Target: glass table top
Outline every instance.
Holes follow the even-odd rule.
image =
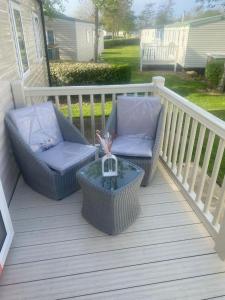
[[[102,174],[102,160],[100,159],[96,160],[95,162],[91,163],[80,170],[80,175],[84,177],[93,184],[97,186],[105,189],[111,191],[119,189],[124,186],[131,182],[143,173],[144,171],[140,168],[131,163],[126,160],[118,158],[118,175],[113,177],[103,177]]]

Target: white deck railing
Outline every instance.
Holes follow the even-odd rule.
[[[164,122],[164,136],[161,148],[161,157],[164,163],[173,175],[190,204],[217,242],[217,252],[224,252],[220,255],[225,259],[225,184],[224,171],[222,171],[222,162],[225,158],[224,154],[225,144],[225,122],[192,103],[164,86],[163,79],[159,78],[155,88],[155,93],[160,96],[161,100],[165,107],[166,114]],[[217,185],[218,180],[222,186]],[[209,168],[211,174],[209,175]]]
[[[140,60],[140,70],[142,71],[144,65],[173,65],[174,67],[174,71],[176,71],[177,63],[178,46],[162,45],[141,44],[140,49],[141,47]]]
[[[45,101],[51,97],[54,101],[57,107],[62,107],[60,101],[66,102],[68,111],[68,116],[71,121],[73,120],[73,106],[78,105],[80,114],[79,113],[80,126],[82,133],[85,133],[85,126],[83,108],[87,100],[90,104],[91,134],[92,142],[95,143],[95,132],[96,126],[95,105],[96,101],[100,101],[101,111],[101,125],[103,130],[106,122],[105,108],[106,100],[114,102],[118,94],[145,95],[159,95],[165,108],[165,116],[163,126],[163,142],[161,146],[161,159],[167,169],[174,178],[189,203],[195,211],[210,233],[216,241],[216,249],[222,258],[225,259],[225,180],[222,172],[221,163],[224,158],[225,138],[225,122],[217,118],[164,86],[165,79],[161,77],[155,77],[153,83],[147,84],[116,85],[110,86],[61,87],[29,88],[24,88],[18,83],[14,84],[13,91],[17,98],[17,103],[20,105],[36,103],[38,101]],[[219,172],[220,174],[220,185],[217,184]],[[216,199],[215,197],[215,190],[219,191]],[[211,172],[209,172],[209,163],[210,167]]]
[[[25,103],[30,104],[49,99],[49,96],[53,100],[58,108],[60,108],[62,104],[67,104],[68,117],[72,123],[73,117],[73,108],[77,107],[79,110],[79,126],[83,135],[87,134],[85,126],[84,109],[85,105],[89,103],[90,109],[90,117],[91,137],[89,133],[89,136],[93,144],[95,144],[96,129],[100,129],[104,130],[106,121],[106,110],[105,108],[106,102],[110,102],[113,104],[115,102],[117,95],[143,95],[147,96],[151,94],[154,88],[153,84],[137,84],[119,85],[97,86],[78,86],[64,87],[24,88],[24,95]],[[96,128],[96,116],[95,105],[97,102],[100,103],[101,109],[101,128]]]

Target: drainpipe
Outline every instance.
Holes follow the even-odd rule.
[[[52,86],[50,71],[50,67],[48,55],[48,50],[47,43],[46,32],[45,21],[44,17],[43,4],[42,0],[39,0],[41,13],[42,26],[43,30],[44,43],[45,53],[46,62],[48,77],[49,86]]]

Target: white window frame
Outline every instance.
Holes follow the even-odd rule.
[[[6,230],[6,237],[3,244],[2,248],[0,250],[0,276],[3,271],[4,266],[6,259],[8,253],[13,239],[14,233],[13,227],[9,212],[3,189],[2,184],[0,179],[0,210],[5,228]]]
[[[24,79],[29,75],[30,71],[30,67],[28,55],[27,50],[25,37],[24,32],[23,22],[20,5],[12,1],[10,1],[9,4],[9,9],[11,21],[12,29],[14,40],[16,51],[17,62],[18,64],[20,76]],[[21,55],[17,33],[15,19],[13,9],[14,11],[14,9],[19,11],[21,20],[23,34],[26,52],[27,59],[28,65],[28,69],[24,72],[22,60]]]
[[[34,35],[35,40],[36,56],[37,62],[40,63],[43,61],[43,46],[42,39],[41,26],[40,19],[37,13],[33,12],[32,15],[32,19]],[[36,21],[34,20],[38,20],[37,27],[36,26]]]

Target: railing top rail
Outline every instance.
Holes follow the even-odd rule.
[[[24,92],[25,96],[57,96],[64,95],[62,96],[73,95],[84,95],[103,94],[124,93],[145,92],[149,92],[153,91],[154,87],[155,86],[151,83],[147,83],[143,84],[135,84],[113,85],[108,85],[78,86],[74,86],[52,87],[26,87],[24,88]]]
[[[177,94],[171,90],[165,87],[160,87],[158,86],[157,88],[159,95],[166,98],[184,111],[192,117],[214,132],[214,133],[220,137],[225,140],[225,122],[217,117],[198,106],[181,96]]]
[[[149,48],[178,48],[178,46],[176,45],[166,45],[154,44],[142,43],[142,48],[148,47]]]
[[[146,83],[142,84],[135,84],[113,85],[109,85],[79,86],[74,86],[52,87],[24,87],[24,96],[60,96],[83,95],[108,94],[124,93],[147,92],[152,92],[156,88],[160,96],[164,97],[182,109],[192,117],[200,122],[220,137],[225,140],[225,122],[196,105],[192,103],[183,97],[177,94],[171,90],[165,87],[156,86],[152,83]]]

